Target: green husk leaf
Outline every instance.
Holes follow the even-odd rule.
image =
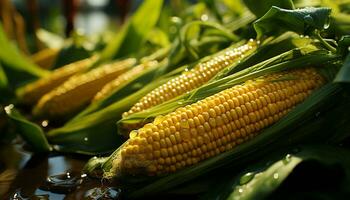
[[[311,7],[293,10],[288,10],[274,6],[262,17],[254,22],[254,27],[257,33],[258,38],[260,38],[264,35],[277,35],[283,32],[288,31],[292,31],[304,35],[308,35],[312,34],[316,30],[322,30],[329,26],[329,20],[331,9],[324,7],[317,8]]]
[[[17,130],[24,140],[29,144],[33,151],[39,153],[48,152],[52,149],[49,144],[42,129],[37,125],[29,121],[24,117],[15,109],[13,104],[9,105],[4,108],[8,117],[13,121],[15,125]]]
[[[297,186],[303,187],[308,184],[317,185],[322,185],[310,183],[316,181],[324,183],[331,180],[326,179],[329,175],[321,173],[331,173],[337,170],[336,176],[343,174],[343,177],[331,177],[336,179],[341,178],[336,184],[337,190],[337,194],[332,194],[332,190],[322,191],[322,186],[315,190],[319,193],[331,194],[332,197],[344,195],[349,192],[346,186],[350,182],[349,159],[349,150],[331,146],[317,144],[319,145],[306,145],[293,148],[298,150],[298,152],[283,148],[277,154],[276,152],[266,158],[255,161],[247,168],[242,170],[238,176],[232,175],[228,178],[222,180],[218,179],[218,183],[212,191],[208,191],[201,199],[215,199],[219,200],[228,199],[264,199],[268,198],[277,199],[281,198],[284,192],[289,192],[293,190],[303,190]],[[299,182],[288,185],[293,188],[281,188],[282,184],[285,184],[290,181],[293,175],[298,177],[298,180],[306,183]],[[290,199],[297,199],[301,195],[305,196],[307,193],[297,192],[294,194],[288,194]],[[317,176],[321,176],[326,177],[323,179],[313,179]],[[310,195],[311,191],[307,194]]]
[[[82,45],[81,44],[77,44],[73,42],[68,42],[70,43],[66,45],[62,48],[61,48],[59,53],[52,68],[53,69],[55,69],[74,62],[77,61],[90,57],[92,54],[92,52],[91,52]]]
[[[149,33],[156,24],[160,15],[161,9],[162,11],[163,0],[156,0],[154,1],[144,1],[143,3],[133,15],[129,21],[123,26],[116,36],[106,47],[101,54],[101,60],[107,60],[122,57],[129,55],[138,51],[138,49],[142,47],[142,45]]]
[[[8,84],[8,80],[5,72],[2,66],[1,67],[1,62],[0,65],[0,89],[7,88]]]
[[[47,30],[41,28],[37,30],[35,34],[36,34],[37,38],[48,47],[50,48],[59,49],[63,47],[64,43],[64,39],[60,36]]]
[[[349,83],[350,81],[350,53],[349,53],[344,62],[344,65],[343,66],[339,71],[334,81],[337,82]]]
[[[24,55],[7,39],[1,23],[0,24],[0,45],[2,49],[0,52],[0,60],[2,64],[3,69],[7,76],[8,82],[12,87],[16,87],[32,79],[45,76],[49,74],[50,72],[46,70],[42,69],[30,61],[30,59]]]
[[[293,170],[296,166],[302,162],[302,159],[296,156],[290,156],[288,162],[283,160],[276,162],[270,166],[265,170],[261,172],[257,172],[249,183],[245,184],[241,186],[234,184],[234,190],[227,199],[242,199],[242,200],[255,198],[256,199],[262,199],[268,195],[268,194],[277,189],[277,188],[287,177]]]
[[[281,8],[290,9],[294,9],[293,1],[291,0],[266,0],[262,1],[258,0],[243,0],[244,3],[255,16],[260,17],[264,15],[272,6],[277,6]]]
[[[342,36],[338,43],[337,52],[338,54],[346,56],[344,55],[347,55],[350,51],[350,35],[346,35]]]
[[[75,153],[87,155],[96,155],[110,153],[114,149],[121,145],[124,142],[122,138],[115,133],[116,129],[114,120],[106,120],[106,121],[93,124],[93,125],[84,124],[83,120],[79,127],[65,126],[52,130],[47,133],[47,137],[48,141],[54,145],[55,150],[60,152],[71,153]]]

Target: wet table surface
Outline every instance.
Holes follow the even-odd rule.
[[[52,192],[47,191],[47,183],[48,177],[55,178],[55,175],[63,176],[62,174],[66,176],[68,171],[68,178],[75,176],[80,178],[81,174],[80,173],[89,157],[73,155],[34,155],[31,153],[22,149],[21,145],[1,145],[0,150],[0,195],[1,199],[50,199],[54,200],[69,199],[84,199],[87,194],[91,193],[90,189],[103,186],[103,183],[97,179],[90,179],[77,187],[73,188],[73,192],[66,194],[61,194],[66,192],[64,191]]]
[[[0,199],[27,200],[31,199],[38,200],[74,200],[87,199],[94,200],[117,199],[122,199],[123,191],[115,187],[115,183],[109,183],[108,181],[95,178],[91,178],[81,173],[82,169],[90,156],[52,154],[48,155],[36,155],[28,151],[24,150],[20,144],[11,145],[5,144],[0,144]],[[193,195],[168,195],[162,196],[156,196],[141,199],[164,199],[171,200],[180,199],[184,200],[191,199],[198,199]],[[59,183],[59,187],[53,184],[47,184],[51,180]]]

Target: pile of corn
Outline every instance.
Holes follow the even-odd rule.
[[[151,180],[179,180],[186,172],[199,169],[193,177],[196,178],[201,173],[221,161],[229,163],[233,161],[226,158],[234,154],[252,155],[250,147],[256,145],[257,151],[268,145],[269,136],[276,136],[275,141],[279,142],[284,136],[287,125],[283,125],[284,120],[291,116],[295,118],[304,117],[298,109],[306,104],[305,112],[316,112],[310,100],[330,85],[343,63],[344,55],[340,55],[341,50],[334,44],[322,39],[320,34],[317,38],[301,37],[294,33],[288,32],[277,36],[270,33],[274,31],[270,26],[265,29],[255,25],[257,39],[245,40],[254,34],[242,37],[234,41],[235,34],[240,32],[203,20],[195,22],[198,26],[198,35],[203,31],[201,26],[208,27],[216,31],[209,31],[210,40],[220,34],[232,39],[224,45],[213,48],[216,52],[209,55],[197,51],[201,46],[192,49],[195,56],[171,55],[181,51],[183,46],[200,43],[187,37],[187,31],[191,31],[186,24],[179,31],[178,45],[169,45],[143,58],[145,51],[130,53],[122,59],[106,62],[119,56],[105,58],[103,53],[62,67],[54,71],[48,76],[28,84],[19,90],[17,94],[21,103],[31,107],[32,115],[35,119],[63,120],[64,125],[50,130],[43,138],[68,152],[92,154],[100,154],[108,152],[119,146],[108,158],[103,158],[103,163],[87,163],[88,168],[102,170],[103,178],[131,178]],[[317,34],[321,31],[311,26],[313,19],[321,16],[308,15],[301,20],[300,16],[308,12],[308,9],[299,10],[293,19],[292,11],[282,9],[277,12],[288,12],[289,18],[299,26],[292,30],[315,29],[312,34]],[[55,50],[49,50],[33,58],[35,62],[45,67],[52,63],[57,53]],[[320,9],[325,16],[330,10]],[[275,133],[264,134],[276,127]],[[187,48],[185,53],[191,53],[191,48]],[[278,15],[274,22],[281,20]],[[133,29],[128,27],[125,33]],[[271,15],[264,15],[268,20]],[[312,14],[317,12],[311,8]],[[268,137],[259,140],[264,135]]]

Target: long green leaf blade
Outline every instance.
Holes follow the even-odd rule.
[[[49,144],[46,138],[42,129],[37,125],[31,122],[26,119],[16,110],[12,104],[4,108],[6,112],[6,113],[9,118],[13,121],[16,126],[16,127],[23,138],[33,149],[33,151],[40,153],[44,152],[48,152],[52,149]]]
[[[126,23],[118,33],[116,37],[109,44],[101,54],[101,59],[106,60],[125,56],[138,51],[141,47],[144,41],[148,34],[158,21],[163,3],[163,0],[156,0],[152,1],[144,1],[140,7],[131,18],[131,20]]]

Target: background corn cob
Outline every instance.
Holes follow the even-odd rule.
[[[132,67],[136,63],[136,59],[130,58],[124,60],[104,65],[98,68],[92,70],[86,73],[72,77],[61,85],[45,95],[40,99],[38,103],[33,110],[33,114],[36,116],[44,116],[48,118],[55,118],[71,114],[77,111],[89,103],[94,96],[104,85],[117,77]]]
[[[18,90],[17,94],[18,94],[19,98],[22,103],[31,105],[36,103],[42,96],[61,84],[75,74],[80,73],[88,69],[91,64],[98,58],[94,56],[89,58],[75,62],[65,66],[53,71],[53,73],[46,77],[40,79],[32,83],[30,83]]]
[[[53,65],[58,55],[59,51],[59,49],[47,48],[43,50],[42,50],[31,56],[32,61],[41,67],[45,69],[50,69]]]
[[[126,116],[133,113],[138,112],[162,103],[175,97],[185,93],[194,89],[202,85],[208,81],[218,73],[219,71],[235,62],[239,58],[243,57],[245,53],[252,49],[256,47],[256,41],[250,40],[248,43],[237,48],[229,49],[225,51],[221,54],[213,58],[206,62],[200,63],[192,69],[171,80],[155,89],[147,95],[145,96],[137,103],[127,112],[122,115]]]
[[[253,138],[264,128],[274,123],[284,116],[296,105],[304,100],[311,92],[325,83],[324,79],[313,67],[270,74],[248,81],[241,85],[237,85],[185,107],[180,108],[175,111],[164,116],[156,118],[154,122],[146,125],[142,128],[131,132],[129,139],[118,152],[117,159],[114,159],[111,172],[118,175],[135,175],[139,174],[154,175],[160,175],[176,171],[229,150],[246,141]]]
[[[131,114],[145,110],[156,105],[158,105],[180,95],[190,91],[206,83],[212,78],[221,70],[231,65],[239,59],[247,55],[251,51],[255,50],[257,44],[255,40],[249,40],[248,43],[237,48],[231,48],[223,52],[207,61],[197,64],[193,69],[189,70],[178,76],[170,80],[164,84],[158,87],[142,98],[127,112],[123,113],[123,117],[126,117]],[[142,124],[135,123],[137,124],[121,124],[121,128],[125,130],[126,133],[135,128],[139,128]]]
[[[105,85],[94,97],[92,101],[93,102],[99,101],[99,100],[103,99],[108,96],[125,83],[142,73],[142,72],[150,67],[154,66],[159,62],[155,61],[150,61],[146,62],[134,67],[121,75],[114,80]]]

